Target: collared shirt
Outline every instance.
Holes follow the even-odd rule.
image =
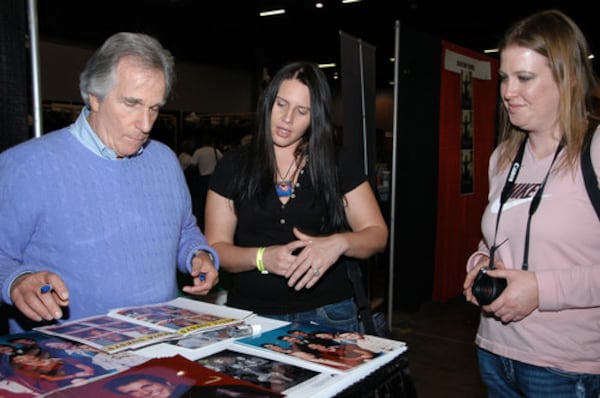
[[[102,141],[94,131],[89,124],[87,118],[90,112],[89,108],[86,105],[82,110],[76,121],[70,127],[70,131],[81,143],[95,154],[106,159],[115,160],[119,158],[115,151],[104,144]],[[136,154],[139,155],[143,150],[143,145]]]

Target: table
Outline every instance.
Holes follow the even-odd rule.
[[[364,378],[354,383],[336,395],[335,398],[352,398],[356,397],[367,398],[382,398],[386,397],[393,398],[399,397],[404,398],[416,398],[417,394],[411,377],[407,355],[403,353]]]
[[[363,343],[374,344],[379,347],[375,352],[381,352],[381,354],[360,365],[345,371],[335,371],[331,368],[323,365],[312,364],[291,356],[257,350],[256,347],[261,345],[238,344],[235,339],[229,339],[195,349],[190,349],[167,343],[159,343],[133,351],[138,355],[149,358],[156,358],[160,360],[165,357],[171,357],[175,355],[181,355],[192,361],[198,360],[225,349],[228,349],[292,364],[317,371],[317,375],[284,391],[288,398],[332,398],[377,397],[410,398],[417,397],[410,374],[407,355],[407,347],[402,343],[390,340],[383,340],[367,336]],[[279,336],[281,326],[288,326],[289,323],[253,315],[245,322],[256,325],[260,325],[262,339],[273,339]],[[11,335],[3,336],[0,340],[11,341]],[[276,329],[276,333],[266,334],[263,333]],[[229,307],[219,306],[221,312]],[[287,329],[283,328],[283,334],[287,333]],[[308,325],[305,330],[311,330]]]

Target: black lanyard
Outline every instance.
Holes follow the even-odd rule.
[[[493,245],[490,250],[490,268],[493,268],[494,260],[494,256],[496,249],[506,241],[506,240],[496,246],[497,233],[503,206],[510,196],[513,190],[518,173],[520,169],[528,136],[526,136],[521,145],[513,161],[500,197],[500,202],[496,222]],[[530,226],[532,217],[539,206],[546,183],[553,166],[563,146],[561,142],[557,148],[549,168],[539,188],[532,199],[529,210],[526,231],[523,262],[522,265],[522,270],[528,270],[529,265],[528,260],[530,233]]]

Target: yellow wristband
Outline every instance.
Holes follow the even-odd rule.
[[[259,272],[263,274],[267,274],[270,272],[269,271],[265,269],[263,261],[263,254],[266,248],[264,247],[260,247],[257,252],[256,257],[256,266]]]

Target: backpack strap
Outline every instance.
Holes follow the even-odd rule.
[[[596,174],[593,165],[591,155],[591,142],[594,135],[594,132],[598,124],[596,120],[590,120],[590,126],[586,135],[582,149],[581,159],[580,160],[582,172],[588,195],[600,221],[600,191]]]

